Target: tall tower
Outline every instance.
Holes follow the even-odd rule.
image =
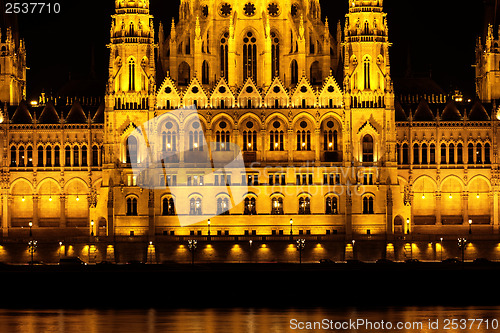
[[[373,175],[384,198],[377,197],[377,206],[386,207],[387,225],[387,231],[391,233],[393,212],[392,193],[397,187],[396,142],[394,96],[393,84],[390,73],[388,28],[386,15],[383,11],[383,0],[349,0],[349,12],[346,16],[346,21],[344,41],[344,81],[346,114],[349,118],[350,138],[346,148],[347,161],[353,161],[353,165],[358,167],[359,172]]]
[[[0,102],[7,103],[10,105],[18,105],[22,100],[26,98],[26,52],[24,40],[19,38],[16,15],[1,14],[0,17]],[[0,6],[4,7],[4,1],[0,1]]]
[[[110,50],[109,75],[106,97],[105,143],[106,155],[104,160],[108,163],[123,162],[125,158],[121,145],[128,134],[124,129],[139,125],[149,120],[154,110],[154,99],[156,87],[155,51],[153,22],[153,18],[149,13],[149,0],[115,0],[116,12],[112,17],[111,36],[111,43],[107,46]]]
[[[112,18],[112,24],[110,32],[111,41],[108,47],[110,51],[109,74],[105,103],[103,168],[101,192],[100,196],[105,204],[98,206],[95,212],[91,211],[92,217],[106,216],[108,234],[113,236],[115,228],[115,202],[121,202],[118,196],[123,195],[115,185],[123,184],[124,178],[131,177],[132,172],[128,158],[127,140],[134,129],[154,118],[155,94],[156,86],[155,51],[153,19],[149,11],[149,0],[115,0],[116,11]]]

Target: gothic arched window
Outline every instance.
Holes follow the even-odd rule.
[[[164,198],[162,202],[162,215],[165,216],[170,216],[175,215],[175,209],[174,202],[173,198]]]
[[[132,58],[129,62],[129,90],[131,91],[135,90],[135,62]]]
[[[325,213],[329,215],[337,215],[338,213],[338,201],[337,197],[328,197],[326,200],[326,208]]]
[[[272,200],[272,210],[271,214],[274,215],[282,215],[284,214],[283,207],[283,198],[281,197],[274,197]]]
[[[279,43],[280,41],[278,35],[274,32],[271,33],[272,43],[272,75],[273,77],[277,77],[279,76],[280,66],[280,47]]]
[[[291,83],[294,84],[298,84],[299,77],[298,70],[298,64],[296,60],[294,58],[291,63]]]
[[[226,32],[221,39],[220,48],[220,63],[221,77],[228,78],[228,42],[229,34],[230,33]]]
[[[363,162],[373,162],[374,160],[374,144],[373,137],[369,135],[365,135],[363,138]]]
[[[374,197],[370,195],[371,196],[365,196],[363,199],[363,214],[374,214]]]
[[[138,157],[137,150],[137,140],[135,137],[131,136],[127,139],[126,146],[126,163],[137,163],[137,155]]]
[[[202,84],[209,84],[209,74],[210,76],[209,69],[209,65],[207,61],[206,60],[203,62],[202,69]]]
[[[364,89],[371,89],[370,79],[371,63],[370,59],[367,56],[364,60]]]
[[[244,43],[243,48],[243,64],[244,80],[245,82],[248,78],[252,78],[256,83],[257,75],[257,41],[253,33],[249,31],[246,35],[243,40]]]
[[[127,201],[127,208],[126,215],[129,216],[137,216],[138,214],[138,202],[137,198],[127,198],[126,203]]]

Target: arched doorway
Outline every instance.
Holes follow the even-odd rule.
[[[397,234],[403,234],[404,232],[403,222],[403,218],[399,215],[394,218],[394,233]]]

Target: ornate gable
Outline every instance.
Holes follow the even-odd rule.
[[[267,91],[264,98],[264,102],[267,107],[273,107],[278,108],[289,107],[289,97],[288,92],[283,83],[277,76]]]
[[[262,97],[258,89],[255,84],[251,78],[249,78],[239,92],[238,99],[238,103],[240,108],[258,108],[262,106]]]
[[[160,109],[166,109],[179,108],[181,105],[181,92],[179,92],[173,80],[168,76],[167,76],[164,81],[159,90],[157,96],[157,107]]]
[[[213,107],[220,108],[230,108],[234,107],[236,103],[236,99],[234,94],[224,78],[221,78],[218,83],[215,87],[210,98],[210,102]]]
[[[343,95],[341,90],[339,86],[334,77],[331,75],[325,80],[324,84],[319,93],[319,103],[321,107],[336,108],[342,108],[343,104]]]
[[[317,93],[310,83],[306,76],[304,75],[299,82],[296,87],[292,95],[292,104],[294,107],[305,108],[311,108],[316,106],[317,98]]]
[[[200,81],[195,77],[194,77],[188,87],[184,93],[183,99],[183,103],[184,107],[194,105],[198,108],[207,108],[209,105],[209,101],[207,96]]]

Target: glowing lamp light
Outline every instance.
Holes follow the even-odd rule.
[[[194,143],[194,148],[198,148],[198,143]]]
[[[25,202],[25,197],[23,196],[21,200],[23,201],[21,202]]]
[[[331,148],[333,145],[333,143],[331,141],[328,146]]]
[[[278,143],[275,143],[275,144],[276,149],[279,145]]]
[[[453,199],[453,197],[451,193],[449,196],[449,199]]]
[[[49,199],[49,202],[52,202],[52,197],[50,195]]]
[[[171,148],[171,144],[167,144],[167,148],[170,149]]]
[[[30,102],[31,106],[35,107],[38,106],[38,102],[34,100]]]
[[[426,198],[424,193],[422,196],[422,199],[425,199]]]
[[[80,200],[78,195],[76,198],[77,203],[79,200]]]
[[[480,195],[478,193],[476,196],[477,199],[480,199]]]

